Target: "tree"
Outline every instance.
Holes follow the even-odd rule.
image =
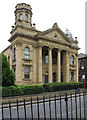
[[[2,86],[6,86],[4,87],[14,85],[15,81],[15,75],[11,69],[10,71],[10,66],[6,56],[2,53]]]

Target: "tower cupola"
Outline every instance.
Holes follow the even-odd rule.
[[[17,4],[15,8],[15,13],[14,11],[15,15],[15,25],[23,25],[28,27],[32,27],[32,10],[31,6],[25,3],[19,3],[21,4]]]

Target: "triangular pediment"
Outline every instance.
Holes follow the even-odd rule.
[[[51,39],[58,41],[62,41],[61,42],[63,41],[68,43],[72,43],[71,42],[65,33],[56,25],[55,24],[52,28],[38,34],[44,37],[45,39],[45,37]]]

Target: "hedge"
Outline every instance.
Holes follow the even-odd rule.
[[[74,82],[72,83],[48,83],[41,85],[18,85],[7,87],[2,87],[2,97],[3,97],[18,96],[23,95],[38,94],[46,92],[54,92],[59,91],[70,90],[77,89],[78,85],[79,84],[80,88],[83,88],[83,83],[79,82],[81,83],[76,83]]]
[[[43,92],[43,86],[39,85],[29,86],[31,85],[25,85],[27,86],[23,85],[18,86],[20,85],[15,85],[17,86],[3,87],[2,88],[2,97],[8,97],[13,96],[26,95],[34,94],[38,94]]]
[[[59,91],[70,90],[77,89],[79,83],[79,86],[81,88],[83,88],[83,83],[80,82],[78,83],[72,82],[74,83],[47,83],[43,85],[45,93],[46,92],[54,92]]]

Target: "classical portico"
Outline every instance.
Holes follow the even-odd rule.
[[[32,25],[32,10],[31,6],[26,4],[27,3],[19,3],[15,8],[15,23],[11,31],[11,36],[8,41],[12,44],[2,52],[4,52],[4,53],[7,57],[9,61],[10,67],[14,72],[16,77],[16,84],[39,84],[57,82],[77,82],[78,80],[78,50],[79,50],[77,38],[75,38],[75,41],[72,37],[72,34],[68,31],[65,33],[61,30],[57,24],[58,23],[54,23],[52,27],[50,29],[43,31],[38,31],[35,26],[35,24]]]
[[[36,68],[36,66],[34,66],[34,71],[36,70],[37,72],[33,72],[35,73],[33,75],[35,79],[36,77],[35,78],[36,74],[38,74],[38,77],[36,81],[37,82],[40,84],[45,83],[60,82],[69,82],[69,63],[70,59],[69,61],[70,55],[69,57],[69,52],[68,50],[64,50],[60,48],[54,48],[51,46],[47,46],[41,45],[37,47],[38,55],[38,60],[34,55],[34,60],[36,59],[38,63],[37,66],[37,71]],[[55,73],[55,81],[53,81],[53,73]],[[54,54],[55,54],[56,54],[55,57]],[[61,75],[62,72],[62,77]],[[53,55],[54,57],[53,59]]]

